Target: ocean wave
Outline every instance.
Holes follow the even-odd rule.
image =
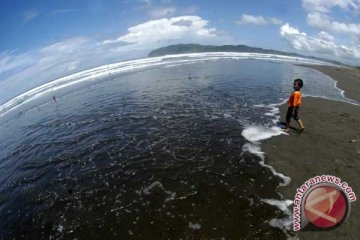
[[[159,57],[140,59],[127,61],[105,65],[73,74],[57,79],[34,88],[11,99],[0,106],[0,117],[9,112],[15,109],[21,105],[31,101],[45,94],[53,92],[82,82],[93,81],[115,74],[148,68],[162,66],[169,67],[177,65],[188,64],[205,61],[214,61],[230,59],[236,60],[247,59],[252,59],[276,61],[284,61],[293,63],[314,64],[329,64],[317,60],[295,57],[279,55],[252,53],[242,53],[220,52],[214,53],[198,53],[186,54],[168,55]]]

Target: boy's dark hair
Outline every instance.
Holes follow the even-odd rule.
[[[294,83],[297,82],[300,89],[301,88],[303,87],[303,80],[299,78],[297,79],[296,80],[295,78]]]

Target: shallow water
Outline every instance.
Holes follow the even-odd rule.
[[[252,239],[286,239],[291,233],[284,228],[272,227],[271,219],[288,219],[288,214],[267,203],[264,199],[284,200],[277,190],[286,180],[274,174],[273,170],[262,165],[261,158],[246,149],[259,147],[258,140],[268,136],[279,134],[279,129],[274,128],[279,118],[276,106],[290,95],[293,78],[304,78],[305,86],[303,90],[305,94],[346,101],[332,79],[314,70],[295,66],[289,63],[257,60],[224,60],[195,62],[185,65],[177,60],[163,65],[118,73],[110,72],[104,77],[47,92],[0,117],[0,202],[0,230],[2,238],[30,239],[71,238],[111,239],[116,238],[197,239],[201,238]],[[243,133],[244,129],[250,129],[255,139]],[[56,95],[56,102],[52,101],[52,95]]]

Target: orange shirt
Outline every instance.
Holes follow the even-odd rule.
[[[301,103],[301,92],[299,91],[294,91],[290,96],[288,102],[288,106],[291,107],[300,107]]]

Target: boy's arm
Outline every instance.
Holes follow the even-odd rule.
[[[295,105],[294,106],[295,100],[295,96],[294,92],[292,92],[289,98],[288,102],[290,107],[294,107]]]

